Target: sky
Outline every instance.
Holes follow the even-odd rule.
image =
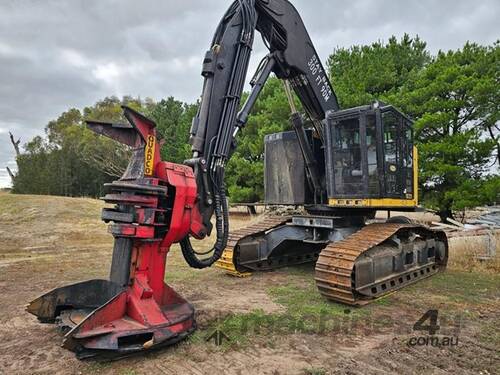
[[[84,108],[105,97],[129,95],[159,99],[171,96],[191,103],[199,97],[202,84],[201,63],[219,19],[230,4],[230,0],[43,0],[0,0],[0,187],[9,186],[10,179],[5,169],[6,165],[15,170],[14,150],[9,141],[9,130],[24,143],[36,135],[43,135],[46,124],[69,108]],[[387,40],[392,35],[400,37],[406,32],[413,36],[418,34],[427,44],[430,51],[458,49],[467,41],[490,44],[500,38],[500,0],[291,0],[301,15],[319,54],[324,63],[334,48]],[[266,52],[265,48],[257,37],[248,79]]]

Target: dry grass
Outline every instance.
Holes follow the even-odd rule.
[[[109,374],[170,373],[222,373],[246,375],[255,373],[322,374],[324,369],[339,369],[340,373],[437,373],[444,368],[450,373],[478,373],[480,369],[493,372],[493,366],[488,360],[494,353],[487,348],[496,346],[499,338],[491,333],[499,324],[494,318],[497,314],[499,301],[497,266],[471,263],[471,258],[481,247],[480,239],[452,239],[450,253],[450,270],[404,289],[362,309],[348,309],[344,306],[322,300],[313,282],[314,268],[312,264],[256,274],[249,278],[237,279],[225,276],[219,269],[194,270],[188,267],[176,244],[171,250],[167,264],[167,281],[196,307],[199,343],[191,340],[157,353],[106,364],[76,361],[73,355],[57,345],[61,340],[53,327],[38,324],[35,319],[24,312],[24,305],[38,295],[55,287],[91,278],[106,278],[110,265],[112,240],[100,218],[101,202],[95,200],[36,196],[19,196],[0,193],[0,337],[0,373]],[[461,337],[464,343],[459,351],[412,351],[393,339],[401,332],[410,332],[414,322],[429,308],[439,308],[440,318],[462,314],[468,319]],[[226,351],[205,342],[203,334],[221,318],[228,329],[242,322],[272,323],[285,315],[287,320],[278,320],[277,330],[263,336],[252,330],[244,338],[248,346],[235,346]],[[306,316],[314,317],[325,312],[332,323],[348,321],[354,324],[350,332],[320,334],[294,323],[299,321],[290,318]],[[231,215],[231,229],[251,224],[257,218],[240,215]],[[488,340],[476,346],[474,339],[482,332]],[[207,248],[212,244],[208,241],[193,243],[200,248]],[[448,367],[442,367],[445,360]]]
[[[28,195],[0,194],[0,260],[21,258],[26,256],[35,257],[47,255],[52,255],[56,252],[78,251],[83,248],[102,246],[108,247],[112,246],[112,237],[107,234],[106,226],[100,219],[100,211],[103,206],[102,202],[92,199]]]
[[[90,199],[27,195],[19,196],[0,191],[0,221],[2,225],[0,229],[0,261],[9,258],[24,257],[26,253],[37,256],[56,249],[65,252],[69,250],[96,246],[104,248],[111,248],[112,237],[106,233],[105,224],[100,221],[100,211],[103,206],[101,201]],[[486,254],[487,236],[450,238],[450,248],[449,269],[470,272],[475,271],[491,273],[498,273],[500,269],[500,253],[495,259],[487,261],[478,261],[477,256]],[[232,213],[230,222],[232,230],[245,226],[259,219],[260,215],[250,217],[242,211]],[[439,220],[436,216],[430,213],[401,213],[393,212],[391,216],[406,215],[419,222],[427,222]],[[200,242],[195,241],[193,245],[204,250],[209,248],[216,238],[213,233],[208,240]],[[376,218],[386,218],[386,212],[379,212]],[[500,230],[496,235],[496,243],[500,245]],[[185,270],[181,260],[173,261]]]
[[[496,258],[489,260],[479,260],[477,256],[482,256],[486,255],[487,249],[487,245],[489,240],[487,235],[482,236],[460,237],[450,238],[449,242],[450,248],[449,265],[449,269],[471,272],[491,273],[496,274],[500,273],[500,254],[497,253]],[[495,235],[496,244],[500,244],[500,231],[497,231]]]

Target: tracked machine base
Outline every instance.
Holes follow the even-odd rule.
[[[222,269],[232,276],[241,277],[246,277],[251,275],[250,269],[242,266],[237,258],[239,254],[238,243],[245,238],[250,238],[263,235],[268,231],[279,226],[284,225],[291,220],[291,216],[267,216],[248,226],[239,229],[230,233],[228,239],[228,244],[221,257],[215,264],[218,268]]]
[[[431,276],[441,271],[446,267],[448,255],[448,246],[445,233],[414,224],[392,223],[379,223],[356,227],[348,218],[313,216],[268,216],[257,222],[233,232],[230,236],[228,247],[216,265],[231,275],[241,277],[248,276],[254,271],[272,270],[281,267],[316,261],[315,280],[319,291],[326,299],[350,305],[364,305],[391,292]]]

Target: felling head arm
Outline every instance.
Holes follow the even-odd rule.
[[[140,113],[126,106],[122,106],[125,118],[129,121],[129,124],[115,123],[96,121],[89,120],[85,122],[89,128],[97,134],[106,136],[119,142],[135,148],[145,145],[148,136],[152,135],[156,136],[156,124],[151,120]]]
[[[122,106],[125,118],[129,121],[129,124],[115,123],[96,121],[86,121],[88,127],[97,134],[105,136],[133,148],[133,155],[125,172],[121,179],[124,180],[135,179],[143,177],[153,177],[157,176],[156,169],[157,165],[161,160],[160,154],[161,142],[158,141],[155,123],[140,113],[126,106]]]

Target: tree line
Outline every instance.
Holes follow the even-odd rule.
[[[335,49],[327,61],[327,69],[342,108],[357,106],[380,100],[394,105],[415,120],[415,135],[420,157],[419,185],[423,204],[438,211],[444,216],[452,216],[452,211],[500,201],[500,124],[499,120],[500,86],[500,46],[498,42],[488,47],[468,42],[460,50],[430,54],[423,40],[405,35],[400,39],[392,37],[386,43],[378,42],[368,45]],[[37,136],[25,144],[16,157],[18,169],[13,176],[13,192],[23,194],[43,194],[98,197],[102,194],[102,185],[119,177],[128,162],[129,150],[109,139],[97,136],[84,126],[85,119],[124,122],[120,105],[127,105],[154,119],[165,142],[162,151],[163,159],[179,163],[190,157],[189,132],[191,121],[197,110],[197,103],[184,103],[171,97],[156,102],[150,99],[108,97],[82,110],[71,108],[46,125],[44,137]],[[237,140],[238,146],[228,165],[226,177],[230,199],[234,202],[254,202],[263,200],[263,156],[265,135],[291,129],[288,118],[290,111],[282,84],[277,78],[270,78],[258,100],[244,130]],[[11,136],[12,145],[18,142]]]

